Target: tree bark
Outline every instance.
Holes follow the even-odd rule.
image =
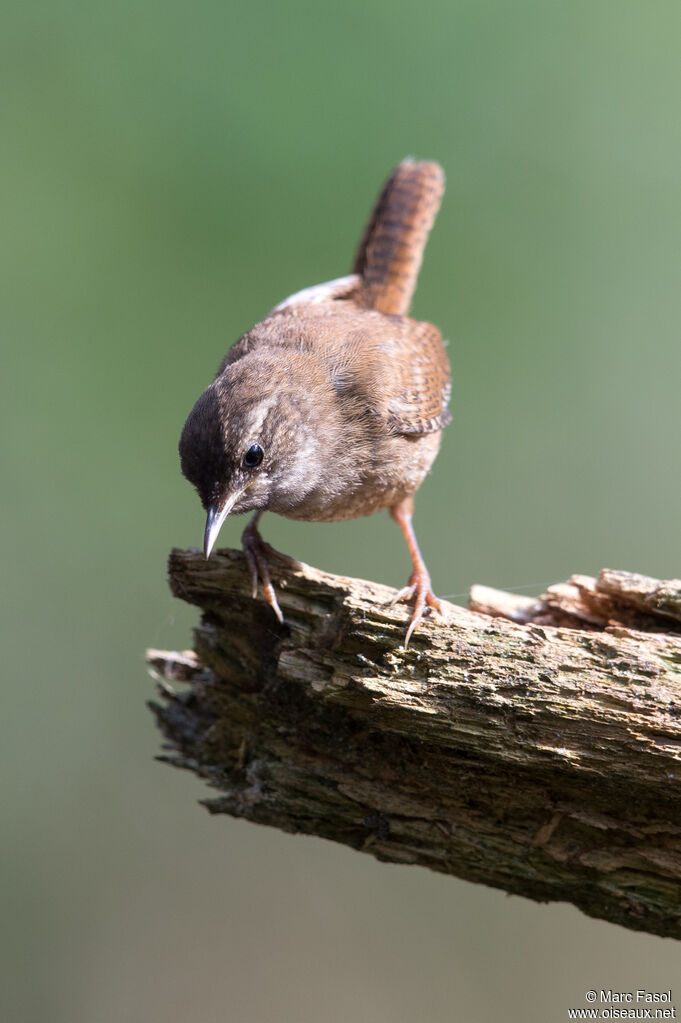
[[[220,793],[205,802],[209,810],[339,841],[386,861],[421,865],[541,901],[567,900],[593,916],[659,935],[681,937],[681,580],[664,582],[605,569],[596,580],[578,576],[534,600],[475,586],[469,611],[446,603],[417,630],[407,651],[402,646],[408,615],[404,605],[385,606],[395,592],[373,583],[332,576],[307,567],[270,566],[287,625],[281,627],[262,598],[252,599],[249,575],[242,554],[224,549],[206,562],[199,552],[174,550],[169,561],[172,592],[203,610],[193,653],[148,652],[160,682],[161,703],[151,704],[167,743],[164,761],[196,772]]]

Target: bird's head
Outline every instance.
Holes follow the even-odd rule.
[[[207,516],[204,538],[204,554],[209,556],[222,525],[229,514],[267,508],[284,513],[295,506],[314,487],[315,467],[321,463],[320,438],[314,428],[315,402],[310,390],[296,381],[301,377],[289,367],[283,375],[278,365],[269,366],[248,356],[225,368],[199,398],[185,423],[179,445],[182,472],[197,490]]]

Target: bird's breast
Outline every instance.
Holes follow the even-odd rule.
[[[398,435],[384,438],[380,450],[370,462],[358,460],[355,452],[348,452],[347,459],[339,458],[325,466],[309,491],[301,501],[285,507],[271,504],[269,509],[288,518],[305,521],[341,521],[366,516],[393,506],[416,491],[429,471],[439,448],[441,435],[437,432],[411,437]]]

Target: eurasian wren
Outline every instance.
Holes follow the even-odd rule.
[[[407,600],[413,607],[405,645],[429,606],[441,610],[412,528],[413,496],[430,468],[440,446],[440,431],[449,421],[450,374],[440,332],[434,325],[407,317],[426,242],[441,201],[445,179],[438,163],[405,160],[396,167],[378,198],[361,241],[351,275],[298,292],[285,300],[230,348],[213,381],[197,401],[184,426],[179,445],[182,472],[196,488],[207,514],[203,551],[208,558],[227,514],[256,510],[241,538],[256,592],[261,578],[265,596],[279,620],[283,619],[269,575],[267,557],[273,550],[261,540],[257,525],[264,510],[305,521],[333,521],[360,517],[387,508],[403,531],[413,563],[412,576],[394,600]]]

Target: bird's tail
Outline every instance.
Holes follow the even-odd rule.
[[[377,200],[359,246],[353,271],[361,276],[361,285],[356,300],[363,306],[385,313],[406,315],[416,284],[427,239],[440,205],[444,189],[444,173],[438,163],[406,159],[397,166],[386,183]]]

